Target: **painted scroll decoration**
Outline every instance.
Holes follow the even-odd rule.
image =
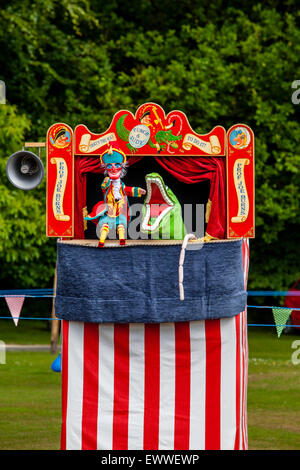
[[[117,140],[122,151],[127,155],[166,155],[181,156],[186,155],[225,156],[225,129],[221,126],[216,126],[210,133],[202,135],[197,134],[191,127],[185,114],[180,111],[171,111],[167,116],[161,107],[154,103],[146,103],[139,107],[134,116],[130,111],[122,110],[116,113],[108,129],[103,134],[94,134],[85,126],[81,124],[77,126],[74,132],[75,136],[75,155],[100,155],[108,142]]]
[[[68,125],[61,123],[57,123],[49,128],[47,135],[47,231],[47,236],[52,237],[73,237],[74,211],[74,189],[73,191],[74,179],[73,175],[74,169],[73,142],[73,131]]]
[[[233,172],[234,176],[234,181],[238,202],[238,215],[231,217],[231,222],[235,223],[239,223],[243,222],[247,219],[249,212],[249,201],[245,179],[244,170],[244,166],[249,164],[251,160],[243,158],[244,159],[237,159],[234,164]]]
[[[92,137],[90,133],[86,133],[81,136],[81,139],[79,145],[79,151],[85,154],[89,154],[98,150],[102,148],[111,141],[115,141],[116,137],[114,133],[108,133],[105,135],[97,139],[93,140],[92,141]]]
[[[63,204],[64,200],[65,191],[68,174],[68,170],[66,162],[63,158],[54,157],[50,159],[50,163],[56,164],[57,170],[57,175],[56,180],[55,187],[52,199],[53,214],[56,220],[61,221],[70,221],[70,215],[64,214]]]
[[[213,155],[217,155],[220,154],[221,150],[221,146],[218,138],[215,134],[209,137],[209,142],[207,142],[196,136],[192,134],[186,134],[183,140],[183,144],[182,145],[185,150],[190,150],[193,146],[200,150],[201,150],[207,154]]]
[[[227,238],[239,238],[241,237],[254,238],[255,231],[254,226],[254,136],[252,130],[247,126],[243,124],[238,124],[231,127],[227,134],[227,157],[226,162],[227,172]]]

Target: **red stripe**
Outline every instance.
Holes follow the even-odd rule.
[[[244,329],[244,345],[243,345],[245,356],[245,360],[244,381],[244,412],[243,414],[244,418],[245,440],[245,448],[247,451],[248,447],[248,441],[247,420],[247,399],[248,377],[248,346],[247,327],[247,309],[243,315]]]
[[[206,347],[206,392],[205,415],[205,450],[220,450],[220,408],[221,386],[221,337],[220,320],[206,320],[205,323]]]
[[[175,412],[174,435],[174,450],[189,450],[190,411],[190,385],[191,379],[190,375],[191,371],[190,330],[190,326],[189,322],[184,322],[182,323],[175,323]]]
[[[61,450],[66,450],[66,431],[67,409],[68,383],[68,355],[69,325],[68,321],[62,320],[62,351],[61,355],[62,373],[62,416],[61,439]]]
[[[244,414],[245,428],[245,448],[247,451],[248,447],[248,434],[247,413],[247,403],[248,383],[248,368],[249,354],[248,345],[247,324],[247,309],[246,309],[244,317],[245,338],[245,346],[246,362],[245,377],[244,375],[245,385],[244,383],[245,391],[245,410]]]
[[[241,378],[242,382],[242,400],[241,404],[242,408],[241,416],[242,436],[242,446],[241,446],[243,450],[247,449],[248,445],[247,432],[247,411],[246,407],[247,399],[247,388],[248,366],[248,358],[247,335],[247,306],[245,311],[241,313],[241,317],[242,343],[242,360],[243,366]],[[244,238],[243,243],[244,250],[243,251],[243,261],[245,277],[245,290],[247,290],[247,282],[249,263],[249,240]]]
[[[246,289],[246,260],[245,256],[246,250],[246,241],[244,238],[242,246],[243,260],[243,265],[244,281],[244,285]]]
[[[84,358],[83,375],[83,394],[82,417],[82,450],[97,450],[97,427],[98,405],[99,368],[99,328],[97,324],[85,323],[84,326],[84,350],[83,354]]]
[[[113,450],[128,450],[128,424],[129,402],[129,324],[115,324],[114,329],[114,399],[113,422]]]
[[[144,450],[158,450],[159,446],[159,410],[160,388],[160,324],[149,324],[145,326],[145,370],[144,415]]]
[[[236,434],[235,441],[234,450],[239,450],[240,446],[240,413],[241,409],[240,396],[241,398],[240,389],[241,385],[240,380],[241,368],[240,363],[241,359],[240,344],[240,314],[235,317],[236,331]]]

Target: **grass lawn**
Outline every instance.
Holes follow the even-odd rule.
[[[4,341],[7,344],[44,344],[42,345],[50,344],[51,329],[51,325],[49,321],[29,320],[19,320],[17,327],[15,325],[11,317],[6,320],[1,320],[0,327],[0,340]]]
[[[248,405],[248,425],[249,449],[267,450],[300,450],[300,364],[296,365],[292,364],[292,355],[296,350],[292,348],[293,341],[299,341],[297,348],[300,349],[300,334],[283,335],[278,339],[275,330],[253,328],[249,327],[248,331],[249,351]]]
[[[291,347],[295,340],[300,341],[300,335],[283,335],[278,340],[275,330],[261,329],[250,327],[248,331],[249,345],[248,421],[249,449],[270,450],[300,450],[300,365],[293,365],[290,358],[295,350]],[[60,373],[51,372],[51,365],[55,357],[47,352],[11,352],[6,353],[6,364],[0,364],[0,450],[58,450],[60,445],[61,404]],[[48,344],[50,340],[49,332],[44,332],[43,325],[41,331],[37,335],[39,344],[42,344],[40,333]],[[19,331],[12,322],[14,335]],[[30,335],[28,329],[26,341],[35,336]],[[17,342],[10,331],[11,342]],[[24,325],[25,329],[30,327]]]
[[[47,352],[6,352],[6,364],[0,364],[0,450],[57,450],[60,446],[61,402],[61,374],[51,371],[51,364],[56,357]]]
[[[0,340],[4,341],[7,344],[50,344],[51,328],[52,321],[27,320],[27,318],[51,318],[52,299],[46,298],[26,298],[20,315],[26,319],[21,318],[16,327],[12,319],[8,308],[4,299],[2,298],[0,302],[0,316],[5,318],[0,320]]]

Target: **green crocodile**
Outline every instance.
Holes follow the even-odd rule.
[[[181,205],[172,190],[166,186],[161,176],[157,173],[151,173],[145,176],[147,192],[143,207],[143,218],[141,224],[141,232],[153,235],[153,238],[158,239],[175,239],[182,240],[186,233],[186,231],[182,217]]]
[[[182,139],[182,135],[177,136],[173,135],[170,129],[168,130],[163,130],[157,131],[154,138],[154,143],[150,137],[147,143],[151,148],[157,149],[158,153],[165,149],[167,145],[169,145],[176,150],[178,147],[177,141]],[[130,131],[125,127],[124,122],[128,114],[125,114],[120,117],[116,123],[116,130],[118,137],[124,141],[128,142],[127,145],[131,153],[135,153],[138,150],[132,146],[129,142],[129,137]]]

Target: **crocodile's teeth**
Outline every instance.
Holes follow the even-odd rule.
[[[167,194],[165,187],[159,178],[153,177],[148,177],[146,180],[147,191],[147,195],[144,203],[146,208],[146,213],[143,219],[141,227],[142,231],[149,231],[153,232],[158,228],[161,221],[170,211],[174,206],[174,204]],[[158,188],[161,197],[162,203],[151,203],[152,198],[154,189],[154,185]]]

